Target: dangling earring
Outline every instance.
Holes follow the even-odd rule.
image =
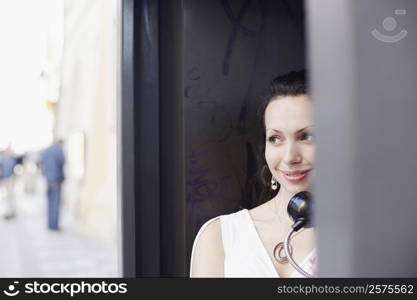
[[[272,176],[271,183],[271,189],[273,190],[277,190],[278,186],[278,184],[275,178],[273,177]]]

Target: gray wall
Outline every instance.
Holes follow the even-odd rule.
[[[322,0],[309,0],[307,4],[309,56],[308,57],[313,80],[313,98],[315,102],[317,131],[318,138],[317,165],[318,174],[315,187],[315,194],[317,202],[317,223],[320,276],[375,277],[402,276],[406,277],[417,276],[417,233],[415,235],[417,206],[416,192],[417,184],[417,82],[416,78],[417,66],[417,2],[411,0],[393,1],[370,0],[364,1]],[[386,35],[395,35],[404,29],[409,32],[402,40],[395,42],[380,41],[370,33],[375,29]],[[395,29],[389,27],[393,19],[386,19],[384,29],[383,22],[386,17],[393,17],[398,24]],[[395,9],[406,9],[406,15],[395,15]]]

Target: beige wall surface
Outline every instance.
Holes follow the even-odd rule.
[[[117,81],[116,62],[118,34],[117,29],[117,0],[64,0],[64,34],[61,67],[59,97],[56,118],[56,136],[64,137],[68,161],[66,168],[67,179],[64,188],[64,201],[82,231],[107,239],[115,239],[116,231],[117,186],[116,169],[116,103],[117,99],[116,86]]]

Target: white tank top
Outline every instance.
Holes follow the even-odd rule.
[[[213,218],[203,224],[196,236],[192,250],[191,258],[190,275],[192,269],[193,255],[197,239],[206,226],[220,217],[222,239],[225,256],[224,267],[224,277],[280,277],[275,269],[274,265],[257,232],[254,224],[247,209],[243,209],[238,212]],[[314,276],[316,276],[316,251],[314,248],[305,258],[300,265],[303,269]],[[290,277],[304,277],[298,271],[294,270]]]

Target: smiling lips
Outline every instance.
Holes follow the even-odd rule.
[[[297,171],[281,171],[283,174],[286,180],[292,183],[298,183],[305,179],[306,178],[308,173],[311,170],[301,170]]]

